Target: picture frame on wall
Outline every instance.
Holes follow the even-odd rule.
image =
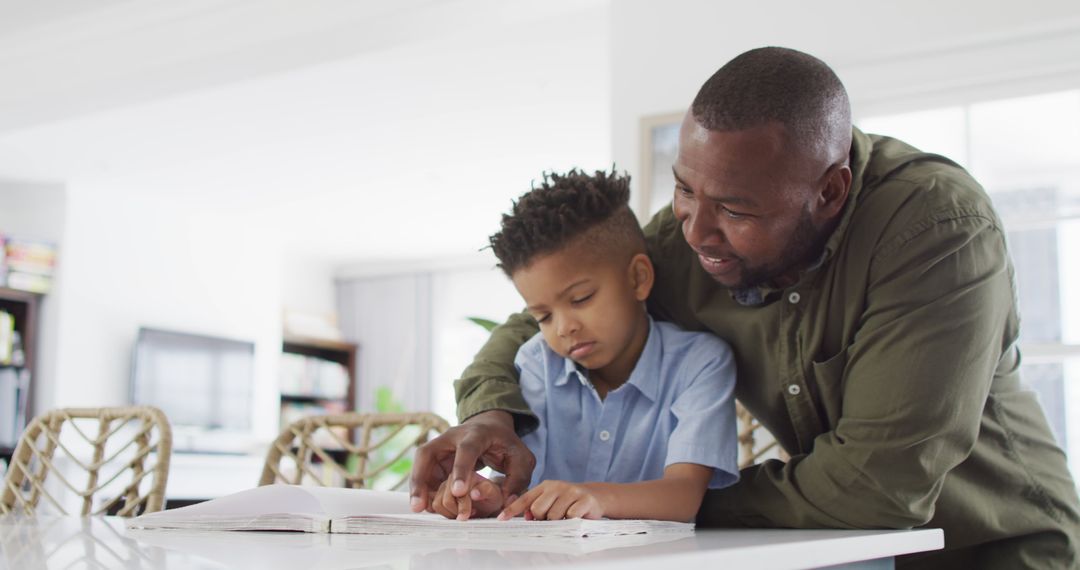
[[[674,188],[674,178],[671,170],[677,156],[679,128],[684,115],[680,112],[667,113],[643,117],[640,123],[640,181],[638,188],[637,210],[643,222],[647,222],[653,215],[670,204]]]

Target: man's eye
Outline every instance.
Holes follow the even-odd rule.
[[[579,305],[584,303],[591,299],[595,293],[591,293],[587,295],[578,299],[574,299],[570,302],[574,305]]]
[[[686,197],[689,197],[693,195],[693,193],[690,189],[686,187],[681,185],[676,185],[676,193]]]
[[[739,219],[744,218],[748,215],[743,213],[731,210],[725,207],[721,207],[721,209],[727,217],[734,219]]]

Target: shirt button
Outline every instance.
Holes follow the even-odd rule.
[[[797,292],[791,292],[788,297],[789,302],[792,304],[798,304],[801,299],[801,295]]]
[[[801,390],[800,386],[796,384],[790,384],[787,389],[788,393],[792,395],[796,395],[800,394]]]
[[[605,441],[605,442],[609,440],[611,436],[610,432],[606,430],[603,430],[599,432],[599,437],[601,441]]]

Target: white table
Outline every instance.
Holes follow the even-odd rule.
[[[626,570],[652,568],[725,568],[758,570],[832,567],[855,568],[893,568],[893,556],[943,548],[942,530],[886,531],[775,530],[700,530],[691,536],[669,537],[643,535],[602,539],[539,539],[510,541],[460,540],[442,542],[401,537],[381,537],[271,532],[213,532],[128,530],[120,518],[41,517],[34,519],[0,516],[0,567],[24,570],[43,568],[122,568],[126,569],[193,568],[247,568],[293,570],[362,568],[407,569],[541,568],[545,567]]]

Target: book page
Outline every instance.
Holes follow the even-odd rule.
[[[366,516],[371,514],[392,515],[410,513],[408,493],[396,492],[286,485],[279,484],[259,487],[186,507],[142,515],[128,522],[128,528],[157,529],[253,530],[286,530],[308,532],[329,532],[329,520],[333,517]]]
[[[490,518],[459,521],[428,513],[397,515],[358,515],[332,518],[329,532],[347,534],[388,535],[407,535],[412,537],[469,539],[481,536],[489,538],[511,539],[526,538],[573,538],[673,533],[680,534],[691,534],[696,526],[692,523],[679,523],[667,521],[626,519],[603,519],[599,520],[569,519],[550,521],[528,521],[520,517],[506,521],[500,521]]]
[[[375,515],[403,515],[412,513],[409,504],[409,496],[407,492],[370,490],[366,489],[332,488],[326,487],[304,487],[305,491],[311,495],[320,505],[320,511],[326,514],[329,518],[341,517]]]
[[[272,514],[292,514],[325,518],[327,514],[319,500],[303,487],[287,485],[271,485],[258,487],[190,506],[151,513],[138,517],[158,521],[177,519],[232,517],[238,516],[251,517]]]

